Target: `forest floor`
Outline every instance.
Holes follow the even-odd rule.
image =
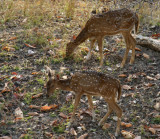
[[[102,68],[99,68],[99,55],[98,50],[94,49],[92,57],[88,62],[84,63],[83,58],[87,53],[88,49],[85,47],[79,47],[74,59],[67,60],[64,58],[65,48],[60,51],[62,53],[60,57],[57,53],[57,49],[65,43],[62,43],[63,27],[56,29],[54,33],[56,39],[52,40],[49,38],[46,46],[35,45],[31,45],[29,41],[26,41],[27,37],[32,34],[31,38],[34,39],[34,34],[38,35],[36,39],[37,42],[43,41],[43,37],[38,33],[42,31],[34,27],[31,32],[25,32],[25,29],[19,26],[15,26],[9,22],[5,26],[0,32],[0,138],[5,137],[14,139],[23,138],[28,139],[32,138],[37,139],[49,138],[64,139],[73,139],[77,138],[81,139],[85,138],[92,139],[105,139],[114,138],[114,134],[116,126],[116,120],[114,112],[105,122],[105,127],[98,126],[98,123],[103,116],[107,113],[107,103],[100,97],[93,97],[94,103],[94,107],[96,114],[96,121],[92,122],[91,112],[88,109],[88,102],[85,96],[82,97],[76,113],[76,120],[69,131],[65,131],[66,126],[71,116],[73,109],[74,96],[71,92],[60,90],[56,90],[51,98],[46,98],[46,83],[48,79],[48,75],[46,73],[45,65],[46,65],[55,70],[64,77],[68,76],[72,73],[83,70],[92,70],[104,73],[120,80],[122,87],[122,95],[120,100],[118,103],[123,111],[122,121],[120,131],[124,130],[125,133],[132,138],[151,138],[155,139],[160,137],[160,57],[160,53],[144,47],[137,45],[135,61],[133,65],[128,64],[131,54],[130,52],[125,66],[122,70],[119,66],[122,60],[125,50],[125,45],[121,36],[119,35],[112,37],[106,37],[104,41],[104,64]],[[139,34],[147,36],[160,32],[159,26],[145,29],[140,26]],[[72,21],[57,19],[58,20],[52,24],[55,25],[64,23],[68,24]],[[120,132],[119,138],[123,138],[123,136]],[[89,45],[87,40],[84,45]],[[60,70],[64,70],[64,73],[60,73]],[[75,34],[70,34],[71,36]]]

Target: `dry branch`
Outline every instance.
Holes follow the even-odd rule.
[[[151,37],[147,37],[140,35],[134,35],[135,40],[136,38],[137,44],[137,45],[141,45],[140,46],[149,48],[154,50],[160,52],[160,40],[152,39]]]

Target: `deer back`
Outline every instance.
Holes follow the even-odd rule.
[[[120,82],[117,80],[106,75],[102,73],[89,71],[84,71],[86,72],[82,72],[76,73],[74,74],[70,83],[70,88],[75,92],[81,92],[85,94],[96,96],[111,97],[116,97],[117,95],[117,93],[120,87]]]
[[[116,10],[112,11],[108,11],[108,12],[96,15],[90,18],[86,24],[86,26],[88,29],[88,33],[90,33],[93,37],[93,35],[98,36],[112,35],[123,32],[128,31],[130,31],[133,27],[135,25],[135,21],[137,17],[135,13],[129,10],[124,8],[125,9]]]

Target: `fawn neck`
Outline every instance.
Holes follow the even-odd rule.
[[[62,80],[58,80],[57,83],[57,88],[64,90],[70,91],[70,83],[71,79],[60,79]]]

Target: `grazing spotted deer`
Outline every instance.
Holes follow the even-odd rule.
[[[104,36],[120,34],[122,34],[125,40],[126,46],[126,51],[124,55],[123,60],[121,64],[121,68],[123,68],[125,64],[128,54],[128,53],[131,48],[132,52],[132,55],[130,60],[130,64],[134,64],[133,63],[135,59],[135,49],[136,41],[131,34],[131,32],[134,26],[135,26],[135,31],[137,34],[139,23],[138,15],[135,13],[129,10],[124,8],[124,9],[117,10],[113,11],[109,11],[105,13],[99,14],[92,17],[88,20],[85,26],[79,34],[74,41],[69,42],[66,47],[66,57],[68,57],[74,52],[75,48],[86,40],[89,39],[91,41],[89,50],[86,60],[89,60],[91,56],[91,54],[95,41],[97,41],[99,49],[100,57],[100,66],[104,65],[103,64],[103,45],[102,43]]]
[[[48,74],[49,78],[49,80],[47,83],[47,96],[51,96],[54,91],[58,88],[64,90],[70,91],[74,91],[75,93],[75,100],[73,113],[70,122],[70,124],[74,121],[75,113],[81,97],[82,95],[86,95],[88,98],[89,107],[92,112],[92,116],[94,121],[95,119],[95,113],[93,109],[92,95],[93,96],[102,96],[104,99],[108,104],[108,111],[106,115],[101,119],[98,125],[102,125],[102,124],[113,111],[115,112],[118,118],[116,131],[115,134],[117,137],[120,129],[120,126],[122,114],[122,110],[121,109],[116,102],[120,99],[121,93],[121,87],[120,82],[116,79],[109,77],[106,75],[105,74],[91,71],[86,71],[78,72],[72,75],[70,78],[66,79],[59,79],[58,76],[55,75],[55,72],[48,68],[49,72]]]

